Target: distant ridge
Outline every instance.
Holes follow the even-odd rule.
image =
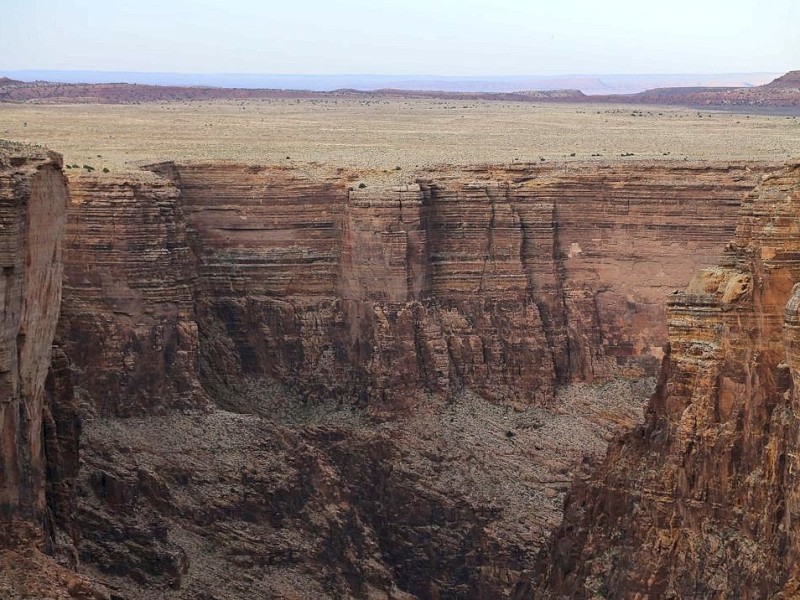
[[[677,104],[691,106],[702,106],[727,108],[734,107],[751,107],[772,108],[785,107],[800,108],[800,71],[795,70],[787,73],[764,85],[752,87],[658,88],[630,95],[610,95],[598,100],[607,101],[653,104]]]
[[[588,95],[576,89],[524,90],[505,92],[467,92],[440,90],[413,90],[390,88],[367,91],[355,89],[339,89],[325,92],[303,90],[235,88],[203,86],[164,86],[124,83],[105,83],[91,84],[38,81],[27,83],[3,77],[0,81],[0,102],[65,103],[124,103],[170,101],[274,99],[285,98],[368,98],[387,97],[501,101],[659,104],[701,107],[721,107],[800,108],[800,71],[791,71],[763,85],[747,87],[674,87],[652,89],[633,94]]]
[[[800,70],[795,70],[789,72],[766,85],[764,88],[785,90],[795,92],[800,92]]]
[[[380,89],[481,93],[506,93],[522,90],[550,91],[568,89],[575,89],[589,95],[626,94],[664,87],[751,87],[769,82],[781,73],[694,74],[655,75],[651,74],[609,74],[597,75],[575,74],[552,76],[525,75],[501,76],[374,75],[368,74],[313,75],[287,74],[280,75],[228,73],[219,74],[151,72],[127,72],[27,70],[23,71],[0,71],[0,75],[23,81],[46,81],[57,83],[103,84],[122,83],[146,85],[192,87],[215,87],[245,89],[286,89],[316,91],[333,91],[339,89],[351,89],[359,91],[374,91]]]

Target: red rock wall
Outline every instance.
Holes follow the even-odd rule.
[[[734,227],[733,214],[764,168],[737,165],[585,166],[570,171],[529,165],[418,173],[414,184],[349,189],[354,174],[311,175],[298,168],[161,164],[152,168],[163,176],[74,176],[66,250],[65,291],[58,337],[73,366],[59,353],[47,388],[51,403],[43,431],[49,455],[63,455],[50,471],[51,512],[59,527],[81,529],[80,558],[108,573],[129,574],[140,582],[180,586],[187,560],[159,522],[130,509],[131,503],[156,506],[166,514],[174,511],[171,494],[185,495],[203,520],[210,505],[184,490],[189,478],[177,472],[159,477],[113,456],[112,446],[125,455],[140,447],[123,433],[132,421],[150,430],[153,420],[112,421],[108,445],[95,439],[83,457],[81,500],[74,511],[74,404],[65,400],[72,384],[87,406],[104,415],[160,415],[174,408],[204,408],[207,390],[223,408],[226,390],[244,375],[267,376],[313,397],[355,398],[376,411],[398,411],[467,387],[496,402],[546,403],[559,383],[653,369],[667,332],[659,322],[663,289],[681,286],[696,268],[712,263]],[[495,597],[530,565],[525,549],[471,533],[473,525],[485,526],[483,516],[449,510],[447,519],[434,522],[436,535],[420,545],[415,528],[430,529],[430,512],[459,503],[445,496],[392,523],[394,500],[358,509],[391,534],[378,536],[409,591],[437,593],[430,581],[453,576],[442,590],[464,588],[463,560],[485,574],[470,579],[470,592]],[[250,491],[234,492],[219,477],[241,477],[215,442],[207,459],[189,452],[186,460],[224,470],[211,487],[237,507],[229,516],[250,518]],[[257,509],[271,511],[273,491],[290,504],[319,486],[283,489],[280,476],[276,487],[253,480]],[[266,420],[249,447],[271,461],[270,479],[284,467],[262,453],[268,435],[287,436]],[[341,545],[323,563],[340,570],[351,550]],[[337,483],[320,487],[320,501],[342,503]],[[304,430],[297,441],[279,439],[288,456],[302,457],[294,448],[310,430]],[[412,485],[408,505],[430,495],[425,485]],[[368,461],[346,458],[333,460],[360,472]],[[393,444],[379,466],[396,473]],[[196,414],[182,442],[194,448]],[[363,490],[387,487],[382,477],[364,482]],[[431,564],[421,545],[441,555],[438,566]],[[347,447],[349,434],[330,432]],[[380,586],[392,580],[381,566]],[[500,429],[498,435],[508,441],[515,432]],[[153,449],[157,455],[162,435],[155,435]],[[414,466],[409,482],[420,479]],[[447,492],[459,499],[462,489]]]
[[[197,252],[200,325],[205,347],[219,351],[207,364],[233,363],[245,373],[269,375],[313,394],[349,395],[394,407],[466,386],[500,402],[547,402],[558,383],[608,377],[615,373],[655,373],[666,337],[662,298],[671,289],[685,285],[691,271],[713,262],[730,234],[741,197],[751,188],[763,166],[666,164],[658,166],[576,167],[571,171],[527,165],[505,168],[477,168],[461,173],[434,171],[417,174],[418,183],[398,188],[370,185],[365,189],[348,189],[349,173],[312,177],[298,169],[210,164],[157,166],[153,169],[172,178],[181,191],[180,202]]]
[[[668,302],[670,356],[665,360],[662,381],[649,406],[646,424],[615,443],[595,478],[575,487],[567,504],[564,523],[555,536],[538,584],[541,595],[574,598],[603,594],[615,597],[711,597],[766,598],[783,591],[790,598],[798,593],[797,561],[800,544],[796,445],[798,437],[798,307],[800,272],[800,229],[796,223],[800,202],[800,165],[766,177],[757,192],[746,199],[735,235],[718,266],[701,270],[684,292],[673,294]]]
[[[131,415],[207,405],[204,388],[219,399],[241,375],[268,376],[314,397],[331,396],[367,401],[376,410],[397,409],[467,387],[492,400],[509,403],[540,403],[549,401],[557,384],[629,373],[655,373],[666,337],[662,299],[669,290],[685,284],[690,272],[713,262],[732,231],[738,204],[764,167],[736,165],[584,166],[568,171],[531,165],[418,173],[415,184],[351,189],[352,172],[310,176],[300,169],[216,164],[152,166],[166,178],[73,175],[63,311],[58,334],[77,374],[76,389],[102,414]]]
[[[581,173],[574,181],[564,180],[554,183],[546,192],[557,206],[558,245],[564,271],[563,284],[570,344],[570,374],[573,379],[590,380],[594,377],[606,377],[619,367],[644,368],[651,373],[655,373],[666,338],[665,298],[672,290],[682,287],[700,267],[713,263],[724,245],[730,238],[741,199],[752,187],[759,174],[758,167],[736,166],[673,165],[634,170],[618,165]]]
[[[59,155],[34,149],[2,145],[0,149],[0,322],[0,546],[5,547],[27,542],[38,544],[43,536],[41,525],[45,515],[45,462],[42,444],[42,416],[45,403],[45,380],[48,372],[61,295],[62,263],[61,244],[64,233],[68,193]]]
[[[192,291],[195,269],[187,242],[183,217],[176,203],[178,191],[165,180],[145,173],[126,177],[73,175],[70,180],[71,200],[65,252],[64,296],[58,336],[76,371],[78,391],[102,414],[126,415],[163,412],[168,409],[202,407],[207,400],[197,378],[198,338]]]

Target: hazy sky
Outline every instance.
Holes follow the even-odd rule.
[[[800,69],[800,0],[380,0],[0,0],[0,69],[70,69],[87,70],[255,73],[501,75],[533,74],[771,72]]]

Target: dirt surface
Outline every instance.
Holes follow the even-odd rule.
[[[398,420],[378,423],[356,409],[338,404],[306,405],[279,388],[260,380],[252,380],[230,399],[230,411],[165,416],[160,419],[86,419],[78,513],[86,532],[78,548],[85,572],[126,598],[409,598],[414,597],[505,598],[521,572],[529,571],[548,533],[561,521],[563,496],[575,476],[586,476],[587,466],[603,456],[609,437],[642,421],[641,406],[652,389],[652,380],[617,380],[601,385],[572,385],[561,390],[553,406],[519,411],[495,405],[467,392],[451,402]],[[113,522],[120,535],[98,535],[99,527]]]
[[[750,115],[670,107],[403,99],[387,98],[370,100],[346,99],[284,99],[249,101],[169,102],[134,105],[31,105],[0,104],[0,137],[47,145],[64,153],[66,165],[118,171],[133,167],[137,162],[223,160],[263,164],[315,163],[372,170],[387,179],[405,183],[410,169],[446,164],[454,166],[487,163],[545,162],[565,165],[586,161],[609,162],[649,160],[782,160],[800,155],[800,118],[775,115]]]

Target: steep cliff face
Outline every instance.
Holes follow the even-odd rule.
[[[589,382],[619,373],[653,374],[666,337],[662,293],[686,282],[690,272],[712,263],[732,229],[741,199],[768,166],[684,164],[617,167],[577,166],[573,171],[530,165],[418,172],[409,184],[393,187],[370,180],[362,189],[354,172],[218,164],[153,166],[156,176],[73,176],[59,342],[72,366],[59,354],[47,390],[56,399],[73,386],[89,416],[83,436],[82,466],[73,485],[72,404],[58,400],[44,434],[64,451],[63,469],[52,472],[51,510],[75,536],[83,567],[134,597],[194,597],[202,591],[251,597],[290,595],[295,587],[310,597],[507,597],[559,519],[562,493],[585,456],[599,456],[611,429],[639,421],[633,395],[610,390],[611,401],[594,403],[579,394],[568,402],[554,393],[560,383]],[[220,409],[186,415],[172,409],[207,408],[206,391]],[[280,416],[306,411],[300,420]]]
[[[103,598],[108,596],[88,580],[59,565],[43,552],[59,554],[67,563],[74,550],[67,509],[77,464],[77,430],[69,431],[69,405],[72,400],[68,390],[58,389],[58,354],[51,373],[51,350],[58,317],[62,286],[62,240],[65,228],[68,192],[60,155],[37,148],[0,142],[0,342],[0,596],[11,599],[24,597],[61,598]]]
[[[187,244],[184,221],[177,203],[178,191],[165,180],[144,173],[122,177],[73,175],[70,179],[71,198],[65,250],[64,294],[58,336],[72,363],[79,393],[103,415],[157,414],[170,409],[202,407],[208,402],[197,378],[198,335],[191,287],[195,276],[194,263]]]
[[[797,593],[798,523],[797,441],[798,437],[798,297],[800,234],[797,217],[800,206],[800,164],[764,178],[757,192],[746,199],[733,242],[728,246],[719,266],[700,271],[685,291],[671,296],[668,306],[671,353],[665,360],[661,383],[649,406],[646,425],[615,442],[597,475],[574,489],[567,504],[564,523],[555,535],[538,584],[541,594],[570,598],[609,594],[615,597],[714,597],[765,598],[784,591],[789,597]]]
[[[0,467],[0,546],[26,542],[38,542],[42,539],[41,523],[45,513],[45,467],[41,433],[45,396],[45,381],[50,364],[50,355],[59,309],[62,270],[61,245],[66,220],[67,186],[61,171],[61,160],[58,154],[6,145],[0,147],[0,262],[3,271],[0,277],[0,419],[2,438]]]
[[[713,263],[732,234],[737,212],[743,196],[751,189],[761,172],[758,165],[711,166],[674,164],[647,168],[613,166],[602,169],[582,171],[576,178],[560,178],[545,191],[552,198],[557,210],[558,246],[563,268],[563,293],[566,312],[567,345],[569,349],[569,377],[573,380],[589,380],[621,371],[628,374],[656,373],[667,338],[664,297],[673,290],[682,287],[699,268]]]
[[[357,173],[311,176],[298,169],[220,165],[155,165],[152,170],[169,176],[181,190],[181,204],[198,254],[199,311],[209,351],[208,364],[234,363],[242,372],[270,376],[310,394],[361,398],[376,406],[399,408],[426,397],[469,388],[497,401],[526,404],[550,401],[556,384],[607,377],[617,372],[654,373],[666,338],[662,298],[665,291],[685,284],[687,274],[711,261],[730,234],[737,206],[764,167],[757,165],[670,165],[617,168],[580,167],[570,172],[528,165],[478,168],[459,173],[437,171],[418,174],[416,185],[347,189]]]

